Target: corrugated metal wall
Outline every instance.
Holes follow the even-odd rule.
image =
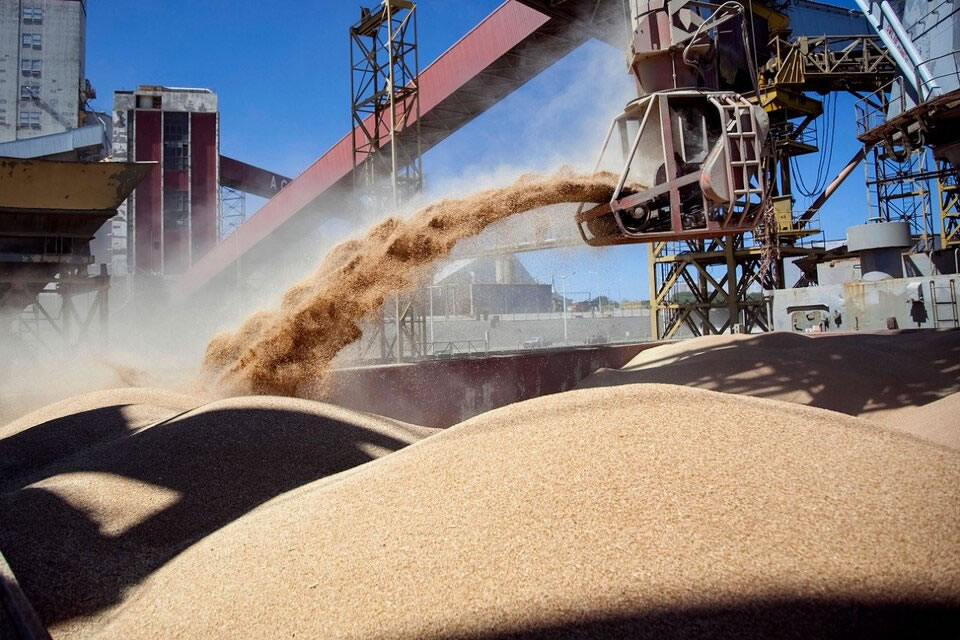
[[[191,162],[192,166],[191,185],[192,262],[196,262],[217,243],[217,127],[218,113],[191,113]]]
[[[161,111],[141,111],[135,112],[135,145],[137,161],[156,161],[157,165],[136,189],[134,220],[136,251],[136,272],[161,273],[163,268],[162,252],[163,248],[162,235],[163,208],[162,189],[162,173],[163,156]]]

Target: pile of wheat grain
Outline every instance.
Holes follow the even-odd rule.
[[[263,397],[232,398],[197,406],[198,399],[150,391],[120,390],[79,396],[24,418],[1,431],[0,458],[4,464],[4,486],[0,498],[0,547],[36,610],[56,636],[71,637],[91,633],[111,609],[134,594],[140,582],[186,548],[272,498],[300,486],[342,472],[403,447],[434,431],[307,400]]]
[[[337,480],[305,485],[224,526],[168,561],[107,623],[101,638],[368,637],[401,638],[521,637],[861,637],[930,633],[946,622],[957,627],[960,604],[960,453],[832,412],[773,401],[666,385],[646,384],[573,391],[520,403],[485,414],[362,467]]]
[[[833,410],[862,418],[960,449],[960,414],[944,409],[952,402],[945,399],[960,391],[960,331],[926,331],[891,335],[849,334],[817,337],[781,332],[753,335],[706,336],[653,348],[642,352],[620,370],[602,369],[580,383],[580,388],[636,383],[664,383],[698,387],[734,394],[770,398]],[[929,416],[922,409],[930,404]]]
[[[202,404],[202,398],[158,389],[144,388],[123,388],[85,393],[71,397],[26,414],[0,428],[0,493],[10,486],[21,486],[25,478],[61,458],[75,454],[89,447],[116,439],[126,437],[145,427]]]

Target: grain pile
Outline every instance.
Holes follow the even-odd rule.
[[[313,274],[287,291],[279,311],[254,313],[237,331],[214,336],[207,348],[203,365],[207,378],[228,393],[264,393],[293,396],[304,382],[312,383],[321,378],[337,352],[363,335],[359,324],[382,307],[386,295],[415,287],[428,273],[428,265],[447,256],[458,240],[476,235],[491,224],[518,213],[558,203],[609,201],[617,178],[610,173],[583,177],[562,171],[548,178],[524,177],[507,187],[478,192],[466,198],[441,200],[419,210],[407,219],[389,218],[374,226],[363,238],[336,246]]]
[[[118,610],[98,638],[372,637],[395,638],[511,637],[827,637],[928,636],[947,622],[957,629],[960,592],[960,454],[835,413],[773,401],[651,383],[574,391],[520,403],[485,414],[355,470],[338,481],[309,484],[264,506],[203,539],[156,571],[137,596]]]
[[[960,414],[943,411],[924,420],[912,412],[960,391],[960,331],[937,332],[925,331],[891,335],[848,334],[816,337],[782,332],[753,335],[706,336],[645,350],[619,370],[602,369],[580,383],[581,388],[637,383],[664,383],[692,386],[735,394],[763,397],[823,408],[863,418],[950,446],[960,445]]]
[[[883,421],[889,426],[910,433],[952,448],[960,450],[960,393],[954,393],[941,399],[919,407],[907,407],[896,413],[895,418]]]
[[[128,388],[85,393],[52,404],[21,417],[0,428],[0,493],[10,487],[22,486],[23,479],[57,461],[104,442],[126,437],[151,424],[168,418],[201,404],[203,400],[197,397],[158,389]]]
[[[187,547],[272,498],[297,487],[345,471],[418,440],[434,431],[307,400],[264,397],[242,397],[212,402],[137,429],[129,428],[96,441],[79,438],[74,451],[62,450],[12,479],[0,497],[0,547],[35,609],[56,637],[81,637],[94,631],[113,607],[137,594],[137,584]],[[46,412],[53,417],[69,406],[86,406],[135,399],[133,392],[112,392],[68,401]],[[9,440],[48,427],[45,422],[0,440],[0,459],[6,460]],[[83,434],[93,430],[80,413],[68,427]],[[147,392],[139,399],[174,404],[180,400]],[[71,444],[70,433],[59,433],[65,448]],[[38,451],[44,451],[45,438],[33,439]]]

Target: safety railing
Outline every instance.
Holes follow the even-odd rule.
[[[858,136],[864,134],[882,125],[890,118],[906,112],[917,105],[916,91],[906,83],[903,76],[898,76],[876,91],[867,95],[855,104]],[[914,65],[914,76],[922,83],[919,67],[924,66],[928,71],[934,66],[943,67],[936,75],[931,75],[932,84],[938,87],[927,95],[925,102],[936,98],[960,87],[960,51],[953,51],[926,59],[919,65]],[[937,61],[951,59],[952,65],[934,65]],[[945,83],[949,89],[942,89]],[[941,82],[947,80],[951,82]]]
[[[921,64],[915,67],[915,75],[921,83],[919,66],[924,66],[929,74],[935,88],[927,95],[927,100],[937,97],[960,87],[960,51],[955,50],[947,53],[925,59]],[[940,60],[952,60],[952,65],[935,65]],[[938,66],[942,68],[934,74],[932,69]],[[941,82],[950,79],[949,83]],[[945,83],[948,88],[944,88]]]
[[[877,37],[862,35],[835,35],[831,36],[802,36],[792,41],[780,36],[773,37],[769,44],[772,53],[771,61],[762,69],[767,81],[773,83],[802,81],[803,78],[795,77],[795,70],[787,62],[789,58],[799,57],[804,76],[816,75],[869,74],[882,77],[896,72],[895,63],[889,56]]]
[[[794,142],[817,147],[819,138],[817,124],[817,120],[813,120],[802,129],[798,129],[797,123],[789,121],[773,124],[770,125],[769,135],[775,144],[791,142]]]
[[[432,357],[441,357],[469,356],[473,355],[478,356],[485,356],[489,354],[489,340],[478,340],[442,341],[429,342],[425,343],[426,351],[426,355]]]
[[[857,135],[861,135],[884,124],[891,113],[901,113],[907,109],[907,95],[904,89],[905,84],[902,76],[898,76],[875,92],[868,94],[855,103]]]

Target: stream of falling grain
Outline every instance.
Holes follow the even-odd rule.
[[[548,177],[525,176],[506,187],[482,191],[460,199],[443,199],[418,210],[407,219],[389,218],[371,227],[362,238],[348,240],[334,247],[311,275],[286,290],[280,310],[254,312],[236,331],[218,334],[208,343],[203,364],[204,377],[225,393],[256,393],[295,396],[303,383],[321,380],[337,352],[362,337],[361,323],[381,308],[387,294],[417,287],[429,273],[429,266],[448,255],[458,240],[478,234],[491,224],[513,215],[553,204],[609,201],[616,183],[613,174],[578,175],[563,171]]]

